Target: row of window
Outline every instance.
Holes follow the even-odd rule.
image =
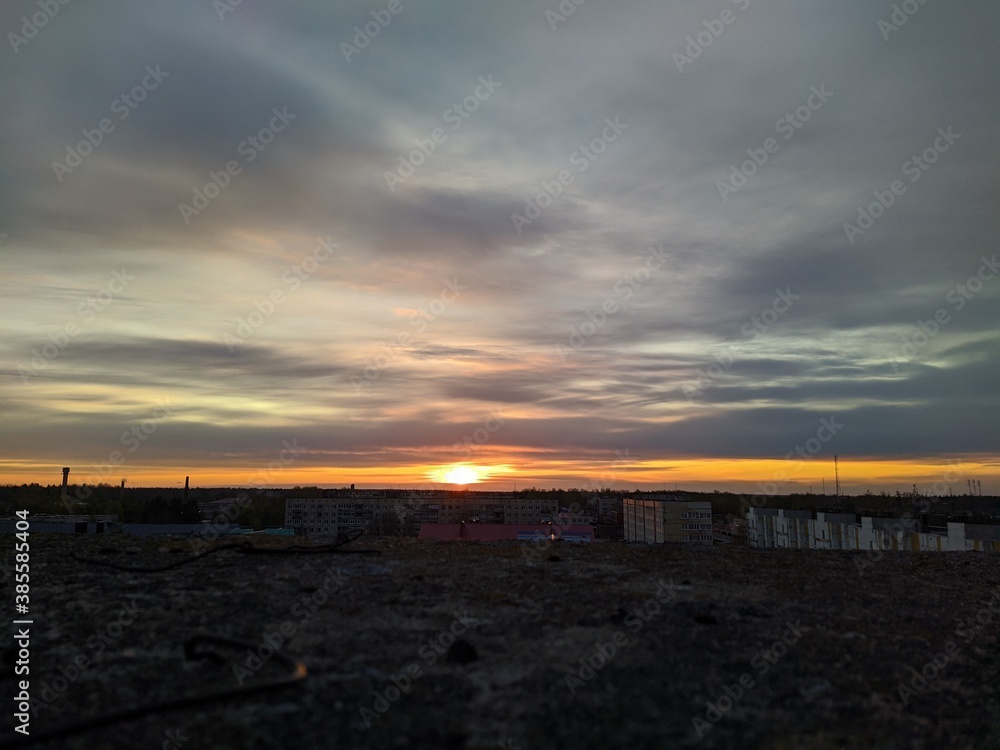
[[[435,503],[431,504],[417,503],[418,506],[440,507],[448,509],[501,509],[510,508],[524,510],[555,510],[555,504],[540,504],[526,505],[515,502],[509,503],[480,503],[446,504]],[[363,503],[365,504],[349,503],[342,500],[318,500],[307,502],[288,502],[286,508],[299,510],[299,509],[323,507],[336,507],[337,503],[351,507],[393,507],[397,505],[412,505],[407,503],[400,503],[388,501]]]
[[[682,530],[711,530],[711,524],[697,524],[689,523],[687,524],[682,524]]]

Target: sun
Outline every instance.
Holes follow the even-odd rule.
[[[476,483],[480,482],[483,478],[483,473],[476,467],[459,464],[440,469],[437,473],[443,482],[451,484],[462,485]]]

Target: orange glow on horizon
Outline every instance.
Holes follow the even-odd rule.
[[[821,492],[824,478],[828,494],[833,492],[834,473],[832,459],[801,461],[770,459],[723,459],[717,458],[658,460],[627,459],[620,462],[581,459],[573,461],[543,458],[537,453],[510,458],[507,463],[486,465],[454,464],[347,467],[288,467],[273,471],[264,466],[203,466],[123,465],[109,471],[83,461],[60,464],[0,460],[0,484],[59,484],[63,465],[71,466],[70,485],[107,483],[115,486],[125,477],[128,486],[182,487],[185,475],[190,475],[193,487],[248,487],[339,486],[431,488],[439,484],[474,485],[490,490],[533,487],[630,490],[685,489],[693,491],[724,491],[781,494],[806,491]],[[923,491],[950,486],[957,495],[965,491],[967,479],[979,479],[985,494],[1000,494],[995,478],[1000,467],[1000,456],[975,456],[968,459],[930,458],[915,460],[841,459],[840,475],[843,494],[862,494],[867,490],[909,490],[914,483]]]

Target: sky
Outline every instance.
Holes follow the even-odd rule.
[[[57,483],[64,465],[75,482],[141,485],[294,485],[439,487],[480,478],[479,488],[579,487],[716,489],[779,493],[833,487],[836,454],[844,492],[965,489],[970,478],[1000,493],[1000,332],[998,71],[1000,7],[990,2],[649,1],[355,2],[195,0],[58,4],[17,0],[0,7],[0,483]]]

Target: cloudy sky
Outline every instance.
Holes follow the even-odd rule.
[[[1000,7],[988,2],[837,2],[764,0],[527,2],[268,2],[264,0],[70,3],[47,11],[38,1],[13,0],[0,6],[0,234],[0,482],[56,482],[62,465],[76,481],[175,485],[190,473],[193,484],[333,484],[429,486],[445,481],[455,463],[475,467],[487,487],[590,486],[793,490],[832,484],[835,453],[846,491],[925,487],[945,478],[960,492],[976,477],[986,492],[1000,492],[1000,352],[998,68]]]

